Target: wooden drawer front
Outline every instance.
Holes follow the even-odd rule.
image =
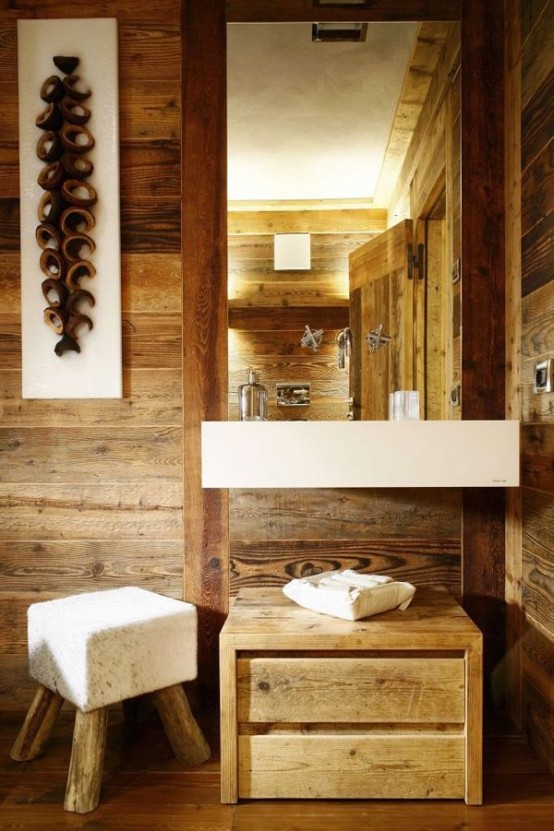
[[[238,722],[341,722],[464,723],[464,658],[265,658],[242,658],[238,660]]]
[[[464,741],[462,735],[408,734],[395,735],[289,736],[240,736],[239,741],[239,797],[244,798],[460,798],[464,798]]]

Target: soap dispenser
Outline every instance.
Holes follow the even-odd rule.
[[[267,420],[267,389],[263,385],[259,383],[258,371],[251,369],[248,372],[248,382],[239,386],[238,392],[239,398],[239,419],[246,421],[263,421]]]

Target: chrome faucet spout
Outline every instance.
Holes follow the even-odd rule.
[[[338,347],[338,368],[344,369],[346,364],[346,357],[349,357],[351,353],[352,343],[352,334],[351,329],[347,327],[340,331],[336,336],[336,340]]]

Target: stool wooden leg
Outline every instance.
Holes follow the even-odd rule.
[[[191,712],[185,692],[181,684],[177,684],[154,692],[153,697],[167,735],[176,758],[180,761],[190,765],[196,765],[205,762],[211,755],[210,749],[198,725]]]
[[[64,700],[58,693],[40,685],[36,693],[33,701],[28,711],[23,725],[10,752],[11,758],[16,761],[26,761],[36,758],[41,752],[48,739]]]
[[[106,743],[109,707],[104,707],[85,713],[77,709],[76,715],[71,757],[64,804],[65,810],[83,814],[94,810],[98,805],[100,794],[103,762]]]

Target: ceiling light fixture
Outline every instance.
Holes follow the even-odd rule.
[[[310,237],[310,233],[285,233],[274,235],[274,270],[310,270],[311,264]]]
[[[367,23],[347,22],[320,22],[312,24],[312,42],[363,42],[366,40],[367,28]]]

